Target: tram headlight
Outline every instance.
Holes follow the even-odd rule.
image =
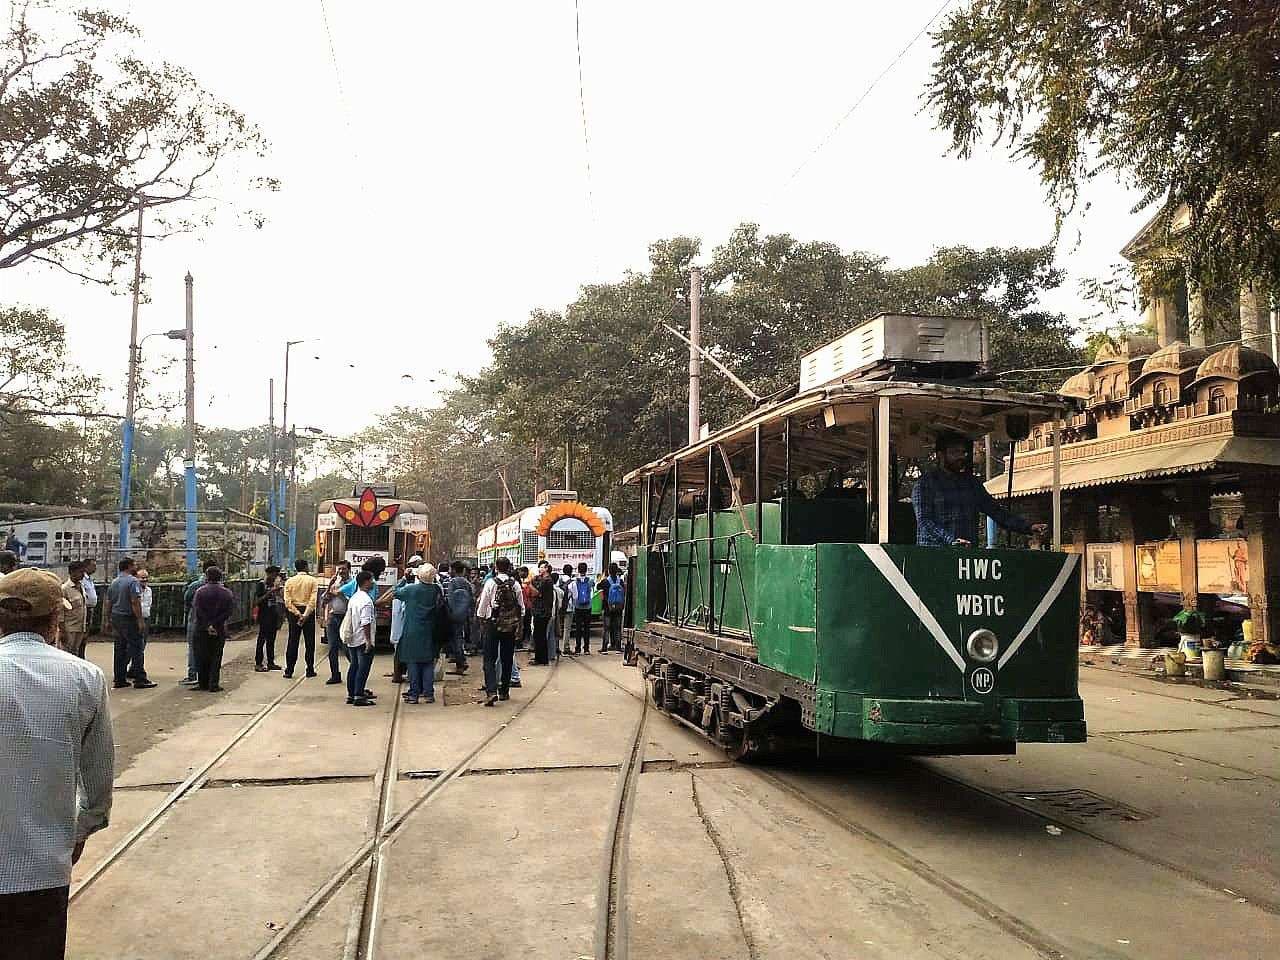
[[[998,639],[994,632],[988,629],[982,628],[971,633],[966,642],[966,649],[970,658],[981,663],[989,663],[996,659],[998,652]]]

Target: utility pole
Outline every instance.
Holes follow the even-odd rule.
[[[298,491],[296,473],[297,454],[296,435],[296,425],[289,430],[290,459],[289,488],[292,494],[286,505],[289,514],[288,519],[288,561],[293,562],[296,555],[296,532]]]
[[[694,265],[690,271],[690,340],[688,369],[689,383],[689,444],[695,444],[700,440],[701,426],[700,403],[700,317],[701,295],[701,269]]]
[[[279,547],[275,527],[277,523],[276,494],[276,469],[274,415],[274,380],[272,377],[269,381],[269,414],[267,435],[269,466],[268,474],[267,505],[268,521],[272,526],[268,529],[269,545],[268,563],[275,562],[279,556]]]
[[[567,440],[565,444],[565,457],[564,480],[566,490],[573,490],[574,474],[573,475],[574,457],[574,444],[572,440]]]
[[[291,347],[308,341],[305,340],[286,341],[282,409],[281,435],[290,437],[288,488],[283,469],[283,457],[278,501],[281,515],[278,522],[283,527],[288,516],[287,554],[282,565],[288,566],[293,563],[295,555],[296,533],[294,522],[296,515],[296,489],[293,490],[294,509],[290,512],[290,502],[287,490],[296,483],[296,435],[290,433],[288,414],[290,355]]]
[[[198,568],[197,518],[195,454],[195,404],[193,310],[193,277],[189,271],[185,277],[185,367],[186,407],[184,472],[185,478],[186,560],[189,575],[194,576]]]
[[[127,381],[126,415],[122,425],[121,479],[118,541],[121,557],[129,550],[129,512],[131,501],[131,474],[134,439],[138,366],[138,321],[139,315],[144,202],[138,206],[135,241],[135,264],[132,297],[131,324]]]

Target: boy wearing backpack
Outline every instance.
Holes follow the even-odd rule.
[[[571,580],[569,587],[572,606],[572,622],[571,627],[573,638],[575,655],[582,653],[589,656],[591,605],[594,585],[587,573],[587,563],[578,563],[578,575]]]
[[[514,653],[515,638],[520,630],[524,615],[524,601],[521,585],[513,579],[511,560],[500,556],[495,562],[496,574],[484,584],[478,604],[477,615],[486,628],[484,647],[485,706],[492,707],[499,700],[508,700]]]
[[[603,629],[601,652],[606,652],[611,649],[621,652],[621,634],[626,593],[620,569],[616,563],[610,563],[608,575],[600,582],[598,589],[602,593]]]
[[[468,664],[465,649],[465,640],[474,611],[475,597],[472,587],[466,576],[466,565],[459,561],[454,561],[452,565],[452,575],[446,586],[446,600],[451,628],[450,642],[452,655],[457,674],[464,674],[468,668]]]

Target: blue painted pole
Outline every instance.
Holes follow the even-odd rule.
[[[185,465],[185,498],[186,520],[186,561],[188,572],[192,577],[196,574],[198,566],[198,534],[197,529],[196,478],[195,463],[188,460]]]
[[[120,493],[120,508],[118,532],[118,540],[120,551],[127,551],[129,546],[129,518],[131,483],[131,470],[134,440],[134,423],[131,417],[125,419],[122,424],[121,480]],[[116,559],[124,555],[122,552]]]
[[[269,541],[269,562],[277,562],[279,558],[279,548],[274,527],[268,527]],[[276,519],[275,500],[275,493],[273,487],[269,487],[267,493],[267,518],[270,524],[274,524]]]
[[[194,377],[193,290],[193,278],[189,271],[185,277],[185,362],[186,408],[185,436],[186,446],[184,462],[186,525],[186,562],[189,576],[194,577],[198,566],[198,542],[195,459],[195,410]]]
[[[131,498],[131,479],[135,424],[138,354],[138,326],[141,274],[141,258],[144,204],[138,206],[135,234],[135,258],[132,294],[131,321],[126,396],[126,411],[122,429],[120,511],[118,531],[118,546],[121,552],[116,556],[116,560],[122,558],[129,547],[130,534],[129,525],[129,513]],[[108,569],[108,577],[114,576],[114,571]]]
[[[278,483],[278,491],[276,500],[277,506],[277,515],[273,520],[282,530],[285,525],[285,513],[287,501],[286,496],[286,483],[283,471]],[[280,563],[281,567],[285,569],[292,569],[293,557],[291,552],[284,556]],[[284,535],[277,533],[282,554],[288,544]]]

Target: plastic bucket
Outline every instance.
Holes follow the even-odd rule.
[[[1225,679],[1225,653],[1221,650],[1202,650],[1203,666],[1203,676],[1206,681],[1220,681]]]
[[[1180,652],[1165,652],[1165,661],[1166,675],[1170,677],[1181,677],[1185,676],[1186,668],[1185,669],[1186,659],[1185,653]]]
[[[1201,638],[1197,635],[1181,634],[1178,649],[1185,654],[1188,662],[1198,662],[1201,658]]]

